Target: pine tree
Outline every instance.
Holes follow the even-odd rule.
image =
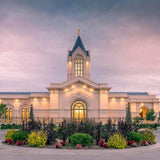
[[[30,110],[29,120],[34,121],[34,118],[33,107],[31,103]]]
[[[132,124],[132,121],[130,107],[130,103],[128,103],[128,107],[126,107],[126,123]]]

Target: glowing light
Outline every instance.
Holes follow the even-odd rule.
[[[67,92],[68,90],[68,88],[67,88],[63,91]]]
[[[88,87],[85,85],[81,86],[86,89]]]
[[[69,62],[70,66],[72,63],[70,60]]]
[[[73,89],[77,86],[74,85],[72,85],[71,88]]]
[[[123,98],[120,99],[122,103],[124,100],[124,98]]]
[[[15,99],[16,102],[18,102],[18,99]]]
[[[112,101],[115,102],[117,100],[114,98],[112,98]]]
[[[46,100],[46,98],[45,98],[42,99],[44,103]]]
[[[140,109],[140,112],[142,112],[142,109]]]
[[[39,99],[35,98],[34,97],[34,101],[37,101]]]
[[[144,103],[141,103],[140,106],[144,106]]]
[[[88,65],[89,63],[87,60],[86,64]]]
[[[90,91],[93,92],[94,91],[93,88],[90,88]]]
[[[2,99],[0,99],[0,102],[2,102]]]

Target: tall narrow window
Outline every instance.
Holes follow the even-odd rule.
[[[10,107],[9,112],[9,122],[12,122],[12,109]]]
[[[76,76],[81,76],[82,78],[83,74],[83,62],[82,58],[76,58],[75,61],[75,76],[78,77]]]
[[[8,123],[8,109],[7,107],[5,114],[5,122]]]
[[[28,122],[29,116],[29,110],[30,109],[26,108],[26,122]]]
[[[26,109],[22,108],[22,121],[24,121],[25,117],[25,110]]]

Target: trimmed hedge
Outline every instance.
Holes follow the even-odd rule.
[[[84,147],[84,146],[88,146],[92,144],[92,142],[91,142],[93,138],[93,137],[88,134],[82,133],[77,133],[73,134],[73,135],[69,137],[70,144],[73,146],[77,146],[75,145],[80,144]]]
[[[12,136],[12,140],[13,138],[14,142],[27,140],[29,133],[30,132],[21,131],[16,131]]]
[[[134,140],[134,141],[138,143],[138,144],[141,143],[142,139],[143,141],[143,135],[139,132],[129,132],[127,139],[130,141]]]

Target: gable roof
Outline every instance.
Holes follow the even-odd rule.
[[[73,48],[72,51],[69,51],[69,56],[72,56],[73,52],[79,47],[86,53],[86,56],[89,56],[89,52],[87,51],[86,50],[80,37],[81,36],[78,36]]]

